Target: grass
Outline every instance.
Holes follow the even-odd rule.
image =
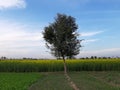
[[[39,80],[39,81],[31,86],[29,90],[73,90],[69,85],[64,75],[64,73],[56,72],[52,73],[48,72],[49,73],[41,73],[45,76],[43,78]]]
[[[36,82],[38,79],[42,77],[43,76],[37,73],[0,73],[0,90],[27,90],[29,86]]]
[[[0,60],[0,90],[27,90],[29,87],[29,90],[74,90],[69,86],[68,82],[65,77],[63,72],[59,72],[57,71],[62,71],[64,70],[63,65],[63,61],[61,60]],[[67,66],[68,71],[71,78],[81,90],[120,90],[120,59],[97,59],[93,60],[89,59],[90,60],[66,60]],[[39,81],[36,83],[34,82]],[[38,73],[39,71],[40,73],[40,74]],[[37,72],[35,73],[32,72]]]
[[[120,85],[118,85],[114,82],[120,82],[119,79],[120,81],[120,72],[110,71],[108,72],[83,72],[71,73],[69,74],[72,79],[80,89],[81,90],[120,90]],[[112,81],[109,81],[110,80]]]
[[[73,82],[77,84],[76,85],[81,89],[79,90],[120,90],[120,72],[115,71],[99,72],[84,71],[80,72],[70,72],[69,74]],[[47,72],[49,73],[41,73],[45,76],[37,82],[38,83],[33,84],[31,88],[28,90],[73,90],[69,85],[65,78],[66,77],[62,74],[64,73],[59,73],[53,72],[55,73],[51,73]]]

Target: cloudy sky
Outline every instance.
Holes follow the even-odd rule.
[[[82,43],[81,42],[82,46],[80,54],[76,57],[81,57],[94,55],[101,56],[120,56],[120,24],[120,0],[0,0],[0,56],[12,57],[17,58],[27,57],[38,58],[53,58],[53,56],[48,52],[50,52],[45,46],[45,42],[42,37],[42,32],[45,26],[49,25],[49,23],[53,22],[55,17],[57,13],[63,13],[65,14],[70,15],[76,18],[76,22],[79,26],[78,33],[80,33],[79,39],[85,39]]]

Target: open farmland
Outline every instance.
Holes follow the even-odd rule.
[[[82,71],[80,72],[69,72],[69,74],[71,78],[76,84],[79,88],[81,90],[120,90],[120,72],[116,71],[108,71],[102,72],[98,71],[100,72],[92,71]],[[33,84],[29,90],[73,90],[68,84],[68,83],[63,73],[59,72],[58,73],[54,72],[53,73],[47,72],[49,73],[40,73],[44,75],[44,77],[37,82],[38,83]]]
[[[30,85],[31,85],[41,78],[43,78],[41,77],[43,76],[38,73],[0,73],[0,90],[27,90]]]
[[[64,69],[63,65],[63,61],[61,60],[1,60],[0,63],[0,72],[50,72],[63,71]],[[94,60],[66,60],[66,64],[67,64],[68,71],[120,71],[120,59],[96,59]]]
[[[0,60],[0,90],[43,90],[73,90],[71,86],[69,86],[69,84],[67,80],[64,75],[64,71],[63,62],[62,60]],[[68,74],[71,78],[72,81],[77,85],[80,90],[120,90],[120,59],[90,59],[88,60],[66,60],[68,71],[69,71]],[[46,86],[47,84],[47,88]]]
[[[40,74],[36,73],[0,73],[0,90],[73,90],[69,85],[65,77],[63,72],[40,72]],[[68,73],[71,78],[76,84],[79,88],[81,90],[120,90],[120,72],[118,71],[96,71],[82,71],[80,72],[70,72]]]

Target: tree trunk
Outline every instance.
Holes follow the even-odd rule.
[[[64,55],[63,57],[64,67],[64,73],[67,74],[67,69],[65,59]]]

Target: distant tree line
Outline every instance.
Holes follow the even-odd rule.
[[[39,60],[36,58],[29,58],[25,57],[21,58],[8,58],[4,56],[2,56],[1,58],[0,56],[0,60]]]
[[[0,58],[2,60],[4,60],[9,59],[7,57],[3,56]]]
[[[4,56],[2,56],[1,58],[0,56],[0,60],[48,60],[48,59],[42,58],[38,58],[40,59],[36,58],[29,58],[25,57],[21,58],[8,58]],[[120,57],[116,56],[117,57],[107,57],[103,56],[105,57],[92,56],[90,57],[82,57],[78,59],[86,59],[84,60],[89,59],[87,60],[92,59],[120,59]],[[62,59],[60,58],[56,59],[58,60]],[[78,58],[73,58],[76,59]],[[49,59],[49,61],[50,60],[52,59]]]
[[[119,59],[120,57],[116,56],[117,57],[105,57],[107,56],[100,57],[96,56],[93,56],[89,57],[82,57],[78,59]]]

